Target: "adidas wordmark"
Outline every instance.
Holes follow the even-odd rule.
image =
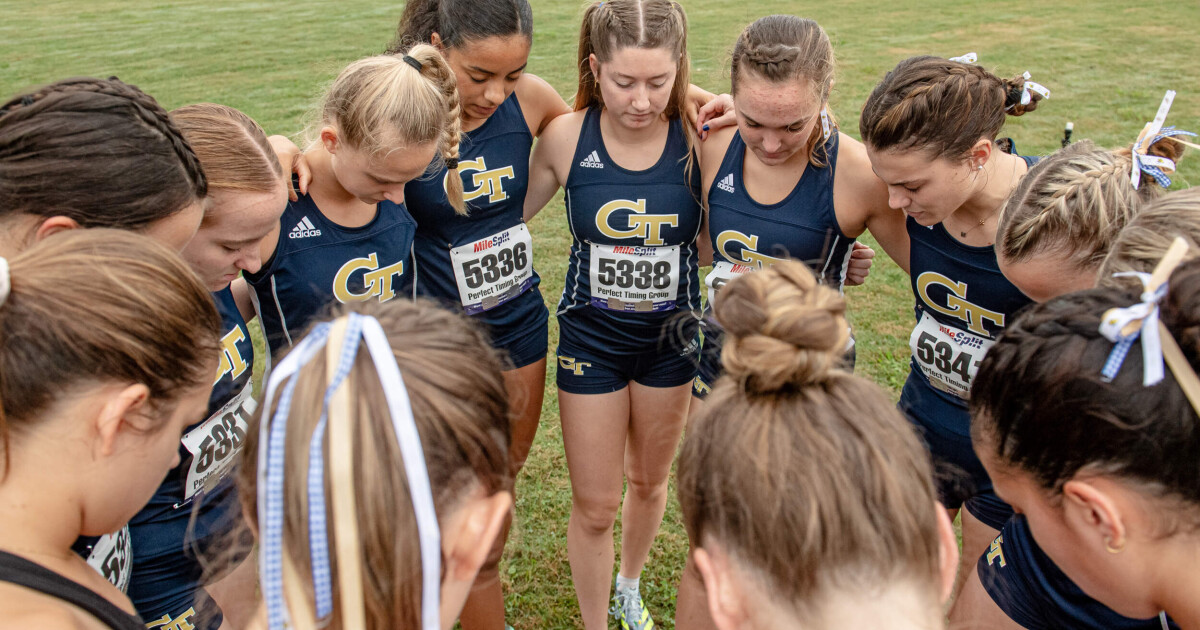
[[[591,168],[596,168],[601,169],[605,167],[599,157],[597,151],[592,151],[584,160],[580,162],[580,167]]]
[[[319,236],[322,232],[313,225],[306,215],[301,220],[289,233],[289,238],[296,239]]]

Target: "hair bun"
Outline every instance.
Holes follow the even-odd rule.
[[[1019,116],[1035,110],[1043,96],[1035,91],[1030,91],[1031,100],[1027,103],[1022,104],[1027,79],[1022,74],[1010,79],[1003,80],[1002,84],[1005,91],[1005,98],[1004,105],[1005,111],[1008,115]]]
[[[746,56],[749,61],[758,65],[785,64],[795,62],[797,59],[800,51],[797,47],[780,44],[766,44],[749,48],[746,52]]]
[[[849,338],[848,324],[845,318],[845,300],[838,292],[819,284],[807,266],[800,262],[790,260],[734,280],[722,288],[715,310],[717,319],[727,333],[721,354],[725,372],[749,393],[770,393],[786,389],[825,382],[839,364]]]

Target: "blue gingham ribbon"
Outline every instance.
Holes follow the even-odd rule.
[[[951,57],[950,56],[949,61],[967,64],[975,64],[978,60],[978,55],[974,52],[969,52],[961,56]]]
[[[1151,275],[1144,273],[1124,273],[1115,275],[1138,277],[1146,288],[1141,297],[1141,302],[1127,307],[1110,309],[1104,313],[1099,330],[1103,336],[1116,344],[1108,357],[1102,370],[1102,375],[1107,382],[1115,378],[1133,344],[1140,336],[1143,353],[1144,372],[1143,385],[1150,386],[1159,383],[1164,377],[1164,359],[1158,323],[1158,305],[1167,292],[1167,283],[1163,283],[1155,290],[1149,290]],[[1131,324],[1136,324],[1136,328],[1126,331]]]
[[[363,317],[353,313],[348,316],[347,329],[337,369],[326,389],[322,410],[310,442],[307,482],[307,491],[309,506],[309,537],[316,615],[317,619],[322,619],[332,613],[333,601],[332,576],[329,559],[327,527],[327,513],[325,499],[325,467],[323,457],[323,449],[330,402],[335,392],[349,374],[358,351]]]
[[[1022,74],[1025,80],[1023,84],[1020,105],[1028,105],[1033,101],[1032,93],[1040,94],[1044,98],[1050,98],[1050,90],[1041,84],[1031,81],[1031,76],[1030,72],[1026,71]],[[1007,107],[1006,110],[1011,109],[1016,105]]]
[[[1164,171],[1175,171],[1175,163],[1171,159],[1146,154],[1150,146],[1165,138],[1186,135],[1195,137],[1194,133],[1163,126],[1176,94],[1175,90],[1167,90],[1153,121],[1148,122],[1132,148],[1132,160],[1130,180],[1135,189],[1139,188],[1142,172],[1154,178],[1159,185],[1165,188],[1171,186],[1171,181]]]

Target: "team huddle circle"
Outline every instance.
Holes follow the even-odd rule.
[[[168,108],[120,77],[47,78],[0,104],[0,628],[466,630],[542,627],[756,630],[786,628],[1199,629],[1200,392],[1200,198],[1176,169],[1198,142],[1178,104],[1192,95],[1159,85],[1115,143],[1093,141],[1068,122],[1049,154],[1022,154],[1004,126],[1010,117],[1045,116],[1062,98],[1051,66],[996,72],[985,54],[897,56],[875,70],[857,118],[834,108],[841,42],[813,19],[783,14],[748,20],[722,49],[723,83],[703,87],[688,42],[706,34],[674,0],[598,0],[581,5],[570,100],[526,68],[547,49],[528,0],[410,0],[399,13],[394,38],[340,69],[312,108],[303,131],[265,128],[237,107],[205,101]],[[568,570],[527,573],[515,545],[532,532],[545,532]],[[539,474],[546,456],[557,462],[570,516],[550,515]],[[570,612],[505,609],[536,607],[533,574],[570,592]],[[913,310],[895,321],[872,321],[871,300],[898,290]],[[879,349],[896,321],[908,334],[909,354]],[[898,394],[864,375],[894,368]],[[679,523],[687,536],[672,547],[658,534]]]

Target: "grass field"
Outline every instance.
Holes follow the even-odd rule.
[[[832,104],[846,132],[857,137],[858,109],[877,80],[900,59],[915,54],[957,55],[977,50],[982,64],[1007,76],[1026,70],[1053,91],[1052,99],[1028,116],[1013,121],[1005,128],[1023,153],[1045,153],[1057,148],[1064,122],[1075,122],[1075,138],[1092,138],[1104,147],[1128,144],[1154,112],[1166,88],[1180,91],[1169,120],[1188,130],[1200,127],[1200,40],[1194,32],[1200,21],[1200,3],[1156,1],[1132,3],[1110,1],[970,3],[920,0],[815,2],[684,0],[691,24],[690,41],[696,83],[713,91],[728,91],[727,53],[740,29],[755,17],[783,11],[817,19],[830,33],[840,62]],[[272,133],[296,134],[305,126],[315,98],[341,67],[358,57],[380,52],[390,39],[403,4],[361,0],[321,1],[146,0],[0,0],[0,95],[7,96],[39,84],[73,75],[116,75],[145,89],[170,108],[199,101],[220,102],[246,111]],[[517,629],[577,627],[577,612],[564,543],[570,496],[551,372],[541,427],[530,461],[518,482],[517,519],[504,568],[511,622]],[[867,286],[847,290],[857,336],[859,371],[896,392],[907,373],[907,335],[911,322],[911,297],[906,277],[881,255]],[[565,98],[572,94],[580,4],[572,0],[534,0],[535,42],[528,70],[549,80]],[[660,627],[672,628],[674,587],[683,564],[686,541],[673,500],[643,581],[642,591]],[[554,304],[561,289],[570,242],[560,202],[533,221],[537,265],[547,303]],[[1200,157],[1191,156],[1176,179],[1177,187],[1200,178]]]

